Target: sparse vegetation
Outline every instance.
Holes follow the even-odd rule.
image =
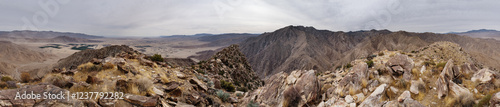
[[[253,100],[249,102],[246,107],[259,107],[259,104],[255,102]]]
[[[4,82],[10,81],[14,81],[14,79],[12,77],[8,76],[4,76],[0,79]]]
[[[112,63],[108,62],[104,64],[103,65],[103,69],[105,70],[109,69],[113,69],[114,67],[114,65]]]
[[[366,62],[368,66],[368,68],[370,68],[374,66],[374,62],[371,60],[367,61]]]
[[[151,56],[150,60],[152,61],[159,62],[163,62],[164,60],[161,55],[157,54],[153,54],[155,55]]]
[[[78,69],[83,72],[90,72],[99,71],[103,69],[104,68],[100,65],[96,65],[90,62],[88,62],[88,63],[80,65],[79,67],[78,65]]]
[[[225,102],[229,100],[230,94],[223,91],[222,90],[218,90],[216,93],[217,97],[221,99],[221,100]]]
[[[225,89],[226,91],[233,92],[235,91],[235,87],[231,82],[227,82],[224,80],[220,80],[221,88]]]
[[[349,63],[348,62],[345,66],[344,64],[344,68],[350,68],[354,66]]]
[[[0,81],[0,88],[3,89],[8,88],[8,84],[7,83],[2,81],[1,83]]]
[[[426,66],[435,65],[437,64],[433,61],[431,60],[429,61],[424,61],[424,65]]]
[[[31,77],[29,73],[28,72],[25,72],[21,73],[21,81],[25,83],[29,82],[30,80],[31,82]]]
[[[378,55],[379,56],[384,56],[384,53],[383,52],[379,52]]]
[[[485,96],[474,106],[477,107],[484,107],[485,105],[489,105],[489,102],[492,96],[489,94]]]
[[[52,74],[47,76],[41,81],[51,84],[52,84],[59,87],[64,88],[68,87],[68,88],[72,86],[72,84],[66,80],[63,76],[64,75],[58,74]]]

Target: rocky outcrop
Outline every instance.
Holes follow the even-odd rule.
[[[390,67],[392,71],[391,74],[396,75],[396,76],[403,75],[403,79],[408,82],[410,81],[411,77],[411,71],[414,65],[414,64],[413,60],[406,55],[398,54],[395,55],[395,56],[390,59],[386,62],[386,66]]]
[[[123,45],[113,45],[115,46],[110,46],[95,50],[90,50],[92,49],[87,50],[83,50],[79,52],[77,52],[65,58],[59,60],[54,68],[64,68],[69,69],[76,68],[76,66],[92,61],[92,59],[96,58],[97,59],[103,59],[109,56],[113,56],[112,57],[119,54],[123,52],[131,54],[137,56],[138,54],[131,48],[127,46]],[[135,53],[137,54],[132,54]]]
[[[314,104],[319,103],[321,96],[321,92],[320,94],[321,87],[317,79],[316,74],[315,76],[316,71],[312,70],[307,71],[305,70],[297,70],[290,73],[290,74],[282,72],[274,75],[267,79],[265,86],[255,90],[249,93],[244,101],[255,101],[261,104],[268,106],[276,106],[291,105],[302,106],[310,103]],[[240,105],[245,105],[249,102],[244,102]]]
[[[239,51],[239,45],[232,45],[228,47],[218,52],[207,61],[201,61],[195,70],[198,72],[210,73],[211,78],[217,78],[234,84],[240,91],[244,91],[256,89],[264,83],[261,81],[248,63],[244,54]]]
[[[379,107],[383,105],[384,103],[380,101],[381,98],[384,94],[386,90],[387,86],[387,84],[382,84],[376,88],[359,106],[360,107]]]

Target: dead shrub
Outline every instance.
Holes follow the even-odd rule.
[[[21,73],[21,78],[22,82],[26,83],[30,81],[31,81],[31,77],[29,73],[28,72],[25,72]]]
[[[60,74],[51,74],[53,75],[49,75],[42,80],[44,82],[55,85],[56,86],[63,88],[70,88],[73,84],[71,83],[67,80]]]
[[[108,62],[104,64],[103,65],[103,69],[105,70],[109,69],[113,69],[114,67],[114,65],[112,63]]]

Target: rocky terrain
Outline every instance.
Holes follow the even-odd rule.
[[[38,65],[42,64],[42,66],[47,66],[51,64],[44,64],[45,61],[50,60],[50,58],[54,57],[54,55],[52,54],[41,52],[34,50],[31,49],[25,46],[16,44],[9,41],[0,41],[0,74],[5,75],[9,75],[18,78],[21,72],[27,72],[33,70],[31,67],[27,67],[29,64],[29,66]]]
[[[355,60],[349,63],[353,66],[345,66],[332,71],[321,73],[314,70],[295,70],[290,73],[280,72],[269,77],[266,81],[266,85],[248,93],[243,99],[239,106],[251,105],[256,103],[262,106],[306,106],[329,107],[339,106],[378,107],[392,107],[403,106],[418,107],[437,106],[441,107],[446,106],[494,106],[499,104],[497,98],[499,94],[498,71],[494,71],[487,68],[482,68],[476,64],[466,52],[457,44],[449,42],[437,42],[416,50],[411,53],[407,53],[400,51],[382,51],[374,53],[369,57]],[[439,57],[448,54],[454,57]]]
[[[256,76],[246,61],[245,56],[240,52],[237,45],[232,45],[219,52],[209,60],[190,66],[185,66],[171,65],[166,61],[157,61],[152,56],[148,56],[133,50],[126,46],[111,46],[96,50],[88,50],[79,52],[64,59],[59,62],[64,64],[56,67],[52,72],[47,74],[40,80],[34,80],[28,76],[23,76],[23,81],[18,81],[12,80],[10,76],[2,76],[2,81],[0,85],[4,90],[0,90],[0,106],[102,106],[106,107],[111,106],[129,107],[134,106],[226,106],[237,105],[245,92],[261,86],[263,82]],[[109,99],[97,98],[82,100],[71,99],[69,100],[56,100],[46,99],[38,100],[16,99],[14,94],[19,91],[32,91],[36,94],[41,94],[44,92],[68,92],[72,93],[81,92],[125,92],[123,99]],[[77,65],[77,67],[68,67],[73,65]],[[170,60],[166,58],[162,60]]]
[[[366,57],[372,53],[382,50],[387,50],[394,51],[399,50],[407,53],[439,41],[447,41],[459,44],[467,54],[468,53],[482,65],[492,67],[492,69],[499,69],[500,57],[500,47],[500,42],[495,40],[474,38],[452,34],[418,33],[407,32],[403,31],[393,32],[386,30],[378,30],[347,32],[334,32],[326,30],[318,30],[312,27],[296,26],[288,26],[269,33],[265,33],[257,37],[250,38],[240,44],[241,50],[247,57],[250,64],[261,78],[265,78],[282,71],[289,73],[294,70],[302,69],[303,70],[313,69],[322,72],[335,69],[335,68],[346,65],[346,63],[358,58]]]

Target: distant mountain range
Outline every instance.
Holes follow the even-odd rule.
[[[63,43],[70,42],[99,42],[101,41],[93,40],[88,40],[91,39],[105,38],[102,36],[98,36],[90,35],[79,33],[64,32],[44,31],[30,31],[24,30],[26,31],[0,31],[0,39],[3,40],[11,41],[16,42],[65,42]]]
[[[256,37],[250,38],[240,43],[241,50],[247,57],[249,62],[260,77],[266,77],[282,71],[288,72],[299,69],[314,69],[320,71],[333,71],[336,67],[341,66],[357,58],[365,57],[371,55],[375,52],[383,50],[400,50],[404,52],[410,52],[438,41],[448,41],[456,43],[460,45],[478,61],[487,66],[499,69],[500,57],[500,42],[495,40],[478,39],[452,34],[420,33],[405,32],[405,31],[392,32],[387,30],[377,30],[349,32],[334,32],[326,30],[318,30],[312,27],[294,26],[288,26],[269,33],[265,33]]]
[[[500,40],[500,31],[487,29],[480,29],[478,30],[473,30],[465,32],[450,32],[450,34],[454,34],[468,36],[478,38],[491,38],[495,39]]]

